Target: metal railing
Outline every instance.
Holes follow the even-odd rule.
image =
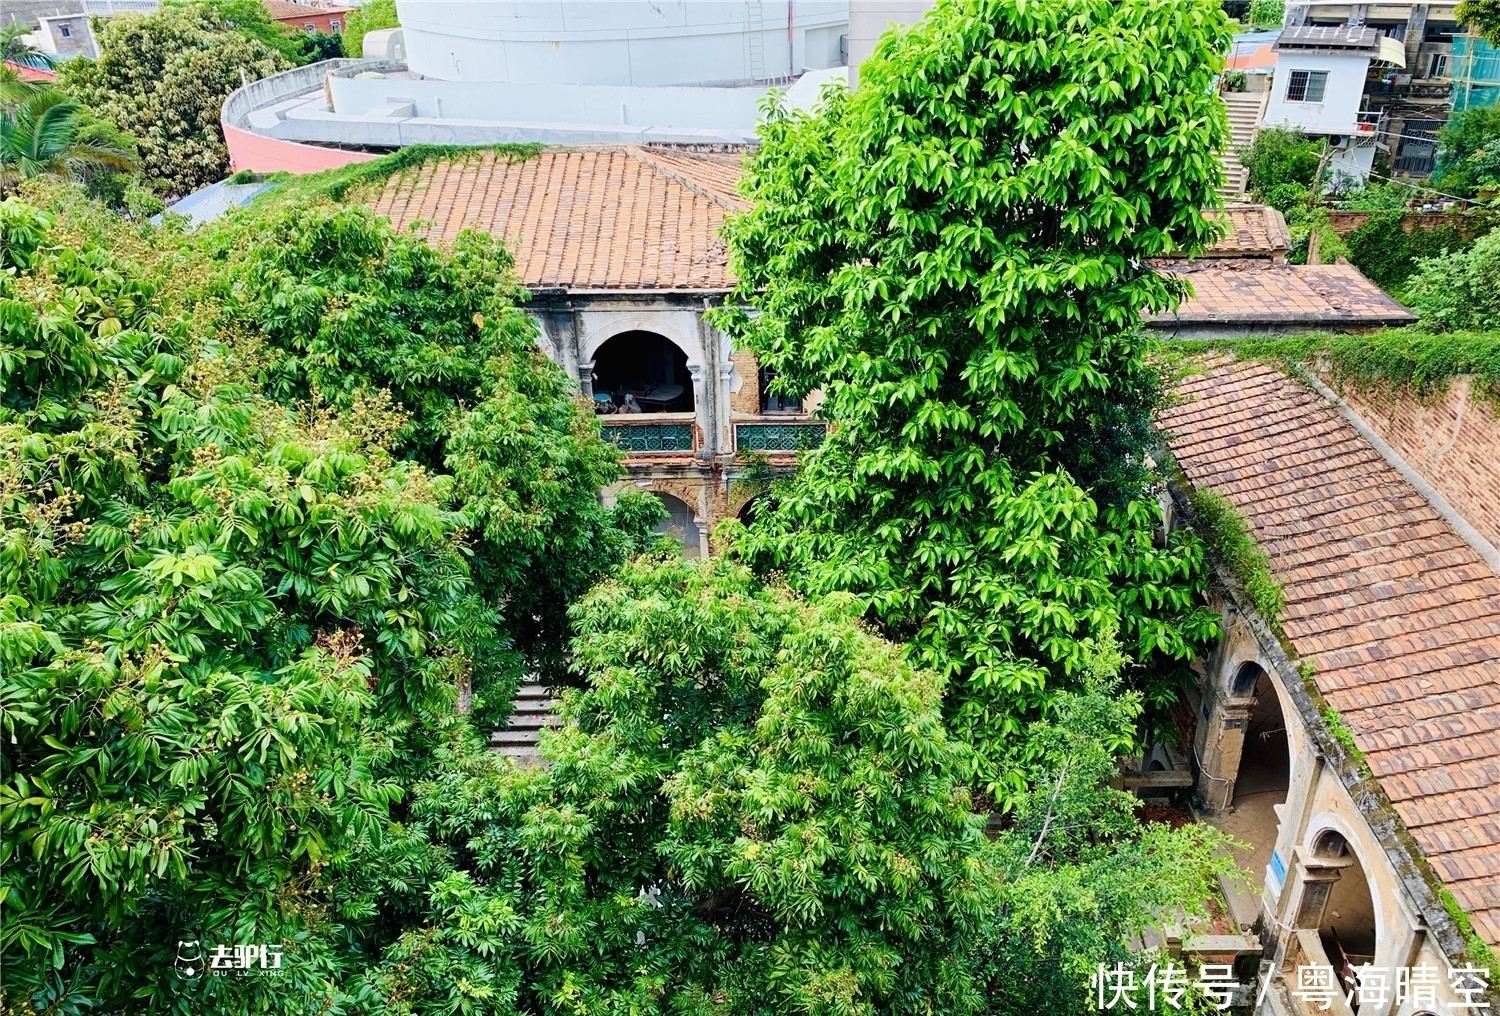
[[[826,427],[822,422],[794,421],[739,421],[734,423],[734,448],[737,453],[791,453],[818,446],[824,438]]]
[[[694,452],[697,448],[696,428],[691,418],[679,420],[630,420],[617,417],[602,421],[604,437],[629,454],[677,454]]]

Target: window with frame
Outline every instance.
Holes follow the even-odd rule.
[[[59,26],[60,30],[60,34],[62,38],[71,38],[71,26],[64,24]]]
[[[1288,102],[1322,102],[1325,94],[1328,72],[1322,71],[1292,70],[1289,75],[1285,97]]]
[[[1428,72],[1428,78],[1442,78],[1447,76],[1448,58],[1447,54],[1437,53],[1432,53],[1430,57]]]
[[[317,34],[317,27],[316,23],[310,22],[304,24],[304,31],[308,34]]]
[[[776,374],[767,368],[762,367],[759,371],[759,381],[761,408],[761,413],[803,413],[803,404],[800,398],[769,393],[770,385]]]
[[[330,19],[329,25],[331,34],[341,34],[341,23],[339,19]]]

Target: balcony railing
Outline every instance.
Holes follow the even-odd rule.
[[[756,421],[752,422],[735,422],[734,427],[734,448],[737,453],[788,453],[814,447],[822,443],[826,428],[823,423],[803,421]]]
[[[604,436],[630,455],[663,453],[672,454],[691,453],[697,449],[696,428],[689,414],[684,420],[627,420],[616,417],[602,422]]]

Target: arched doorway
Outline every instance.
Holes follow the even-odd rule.
[[[1286,802],[1290,783],[1290,756],[1288,735],[1277,691],[1271,677],[1255,661],[1246,661],[1237,668],[1229,684],[1229,699],[1244,724],[1240,756],[1227,813],[1215,820],[1215,825],[1246,846],[1232,851],[1239,866],[1253,874],[1257,885],[1264,879],[1284,880],[1287,857],[1275,855],[1281,823],[1275,809]],[[1259,892],[1238,883],[1226,886],[1230,907],[1237,921],[1244,926],[1254,922],[1260,911]]]
[[[654,532],[667,536],[682,547],[682,556],[690,560],[701,556],[700,537],[692,508],[685,502],[673,495],[659,492],[650,492],[662,502],[669,515],[652,528]]]
[[[691,412],[694,408],[692,377],[687,365],[687,354],[664,335],[638,330],[624,332],[609,339],[594,353],[593,382],[597,409],[601,412]]]
[[[1368,879],[1357,854],[1349,847],[1343,835],[1334,830],[1325,830],[1313,840],[1312,856],[1307,863],[1310,872],[1320,872],[1323,878],[1333,877],[1317,927],[1325,954],[1344,985],[1357,985],[1355,970],[1363,964],[1373,964],[1377,947],[1377,925],[1373,899]],[[1357,992],[1351,1001],[1356,1012],[1359,1008]]]
[[[1234,789],[1233,806],[1237,810],[1252,803],[1254,799],[1269,798],[1263,809],[1269,814],[1272,805],[1284,803],[1289,786],[1290,758],[1287,727],[1272,678],[1254,661],[1242,664],[1234,678],[1232,692],[1237,696],[1250,695],[1251,699],[1241,758]]]

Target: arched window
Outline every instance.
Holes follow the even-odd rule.
[[[1252,661],[1243,662],[1236,672],[1232,682],[1231,691],[1234,696],[1239,697],[1247,696],[1254,692],[1258,681],[1266,672],[1256,663]]]
[[[664,335],[646,331],[628,331],[610,338],[594,354],[593,383],[598,411],[603,412],[691,412],[694,408],[692,377],[687,365],[687,354]]]
[[[1348,850],[1347,843],[1343,835],[1334,830],[1326,830],[1319,835],[1314,843],[1312,853],[1315,858],[1324,859],[1339,859],[1348,856]]]

